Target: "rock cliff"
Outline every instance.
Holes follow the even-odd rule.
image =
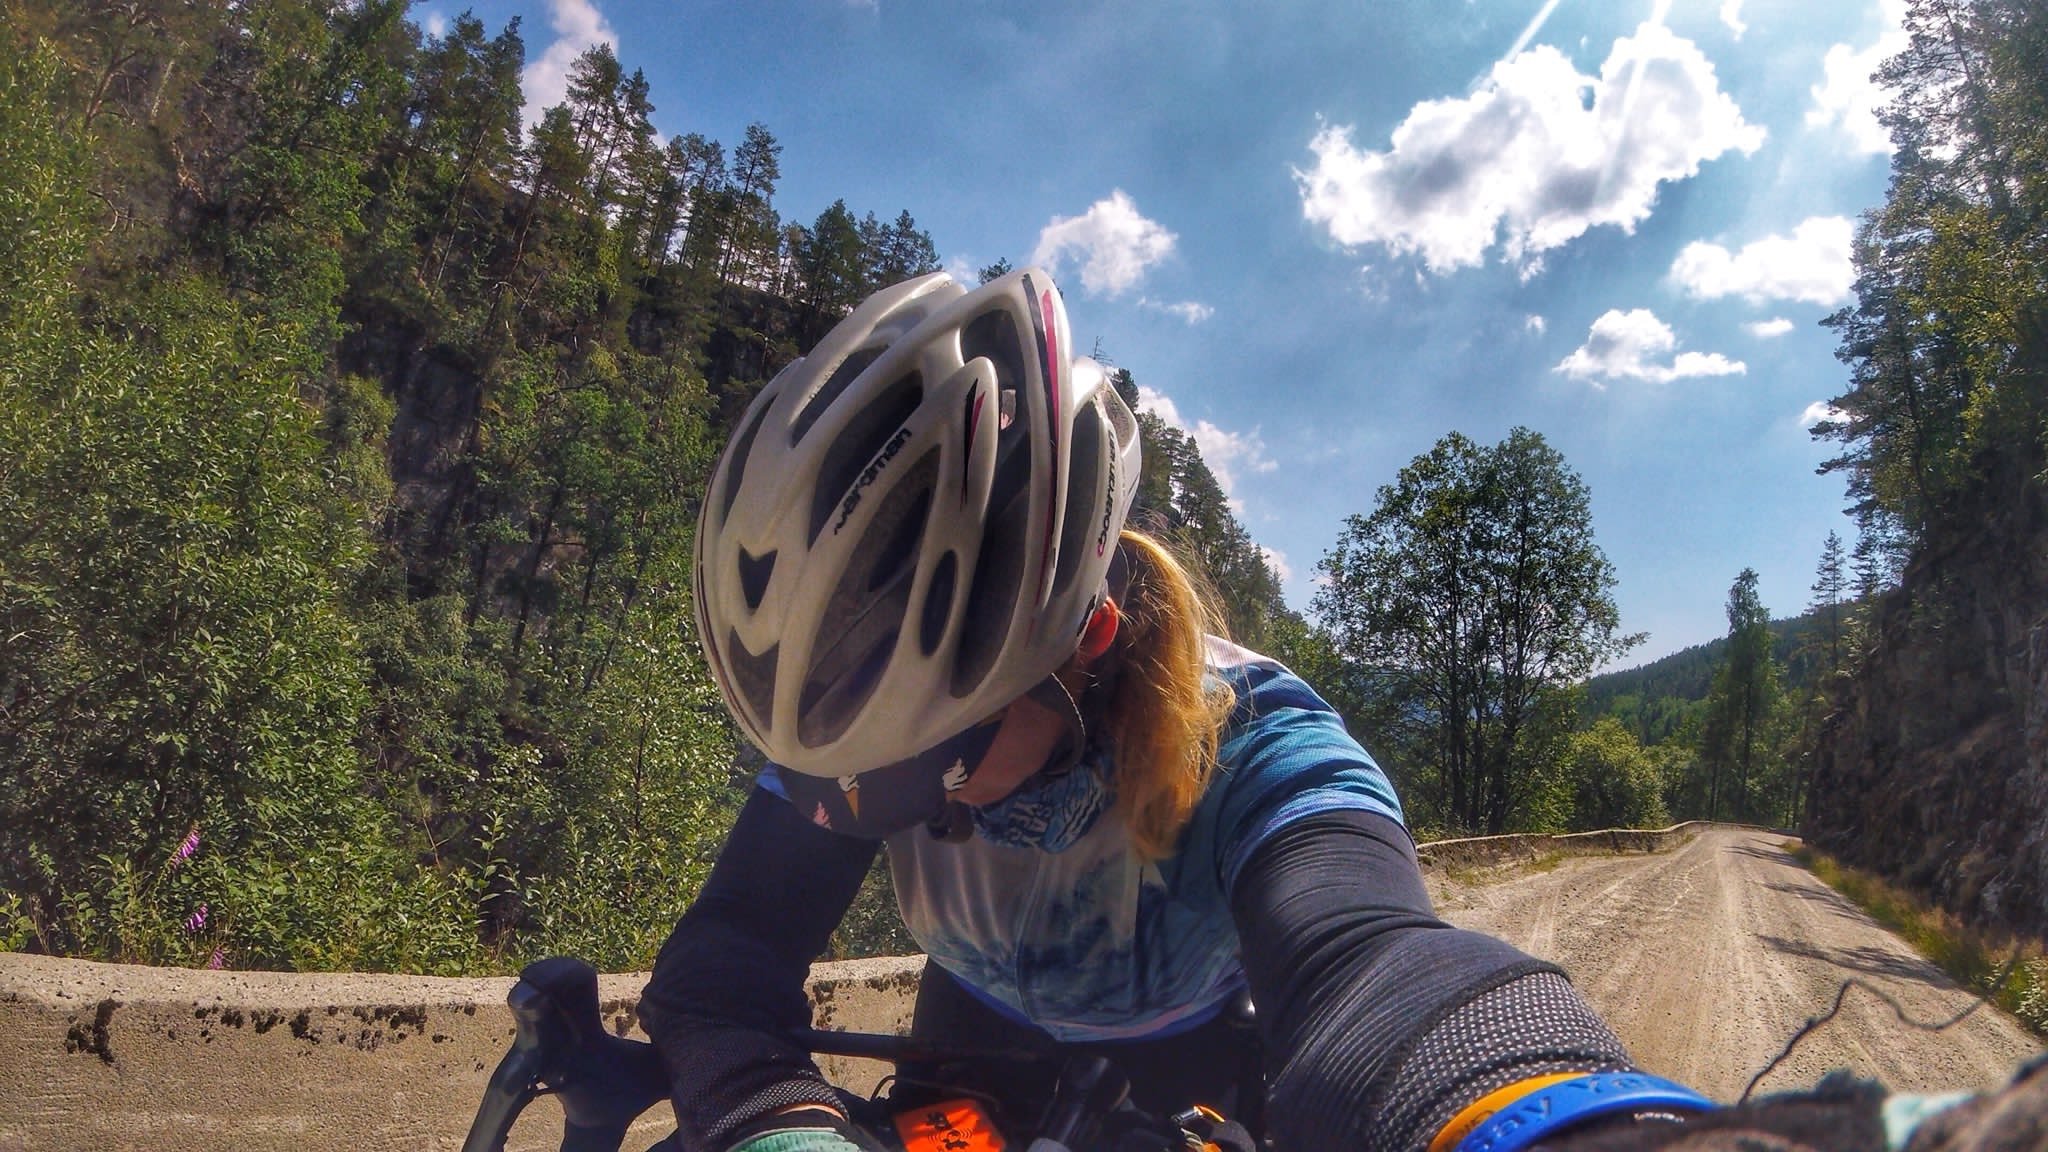
[[[2048,503],[2031,467],[2014,469],[1979,489],[1987,494],[1968,528],[1922,550],[1898,587],[1874,607],[1867,656],[1854,676],[1836,685],[1833,711],[1816,749],[1811,805],[1803,831],[1812,842],[1836,857],[1901,882],[1978,925],[2048,935]]]

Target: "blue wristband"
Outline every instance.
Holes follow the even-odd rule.
[[[1709,1098],[1675,1083],[1643,1073],[1605,1073],[1582,1076],[1538,1089],[1491,1116],[1458,1144],[1455,1152],[1520,1152],[1547,1137],[1588,1120],[1620,1112],[1665,1109],[1708,1111],[1718,1107]]]

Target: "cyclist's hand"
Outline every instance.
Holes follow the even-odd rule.
[[[1887,1145],[1881,1114],[1884,1091],[1873,1083],[1845,1079],[1825,1081],[1812,1092],[1775,1096],[1732,1107],[1687,1114],[1654,1112],[1606,1117],[1535,1143],[1527,1152],[1746,1152],[1755,1148],[1774,1152],[1885,1152]]]
[[[1725,1152],[1763,1148],[1778,1152],[2015,1152],[2048,1148],[2048,1057],[2024,1067],[2003,1090],[1981,1094],[1887,1095],[1880,1085],[1841,1073],[1831,1075],[1810,1091],[1770,1096],[1741,1105],[1681,1118],[1620,1118],[1573,1130],[1535,1145],[1531,1152]]]
[[[793,1127],[764,1132],[750,1138],[735,1146],[731,1152],[863,1152],[862,1146],[848,1139],[842,1132],[832,1127]]]
[[[730,1152],[880,1152],[877,1142],[842,1113],[822,1106],[802,1105],[766,1116],[745,1126],[730,1147]]]

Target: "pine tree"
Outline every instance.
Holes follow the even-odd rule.
[[[1707,818],[1749,820],[1763,814],[1756,793],[1770,790],[1777,766],[1775,721],[1782,693],[1777,666],[1772,654],[1769,616],[1758,595],[1758,577],[1753,569],[1744,568],[1731,587],[1727,604],[1729,627],[1726,656],[1708,700],[1701,736],[1701,757],[1707,772]]]
[[[1826,655],[1822,679],[1842,668],[1842,615],[1844,594],[1847,588],[1843,542],[1838,533],[1831,530],[1825,540],[1814,583],[1811,587],[1813,598],[1809,603],[1809,611],[1819,614],[1823,622],[1822,641]]]

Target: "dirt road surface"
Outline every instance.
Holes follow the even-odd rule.
[[[1682,847],[1661,854],[1567,859],[1553,869],[1472,883],[1432,876],[1439,913],[1457,925],[1488,932],[1561,966],[1647,1069],[1695,1087],[1718,1099],[1731,1101],[1810,1016],[1826,1012],[1844,980],[1858,978],[1889,994],[1916,1021],[1939,1022],[1953,1016],[1973,1000],[1933,965],[1797,864],[1783,849],[1784,836],[1723,828],[1707,830]],[[1759,1093],[1808,1086],[1832,1068],[1847,1067],[1904,1092],[1991,1088],[2040,1046],[2009,1017],[1987,1006],[1948,1030],[1933,1034],[1906,1026],[1877,996],[1855,987],[1837,1018],[1808,1035],[1758,1089]]]

